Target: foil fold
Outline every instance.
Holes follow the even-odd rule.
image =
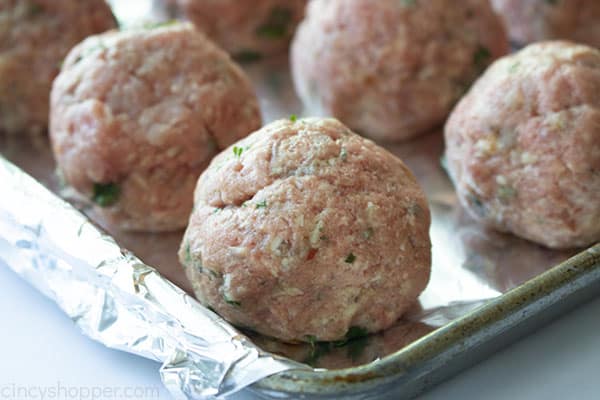
[[[57,197],[13,164],[0,156],[0,180],[2,191],[0,198],[0,260],[60,306],[87,336],[109,347],[142,356],[162,363],[161,376],[164,384],[176,398],[206,399],[220,397],[237,391],[267,376],[286,370],[309,367],[261,350],[214,313],[201,306],[198,302],[129,252],[123,249],[110,237],[103,233],[73,207]]]

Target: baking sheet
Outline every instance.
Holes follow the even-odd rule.
[[[382,145],[402,159],[411,169],[424,189],[429,200],[432,216],[431,236],[432,244],[432,276],[429,284],[412,311],[390,330],[349,346],[338,346],[326,344],[308,345],[286,345],[247,331],[263,348],[321,368],[338,368],[354,366],[379,359],[398,350],[407,344],[517,286],[575,254],[577,250],[553,251],[513,236],[488,230],[474,222],[460,207],[451,184],[442,166],[443,136],[441,131],[435,131],[407,143]],[[0,141],[0,148],[7,158],[23,168],[47,187],[78,205],[80,209],[107,230],[120,245],[130,250],[147,264],[155,267],[168,279],[189,293],[191,288],[177,259],[177,251],[183,232],[155,234],[122,232],[107,225],[86,205],[80,202],[70,189],[61,184],[50,152],[47,138],[14,138],[2,137]],[[308,115],[309,111],[304,110],[293,89],[286,57],[244,66],[255,85],[260,100],[265,123],[292,115]]]
[[[319,343],[312,345],[289,345],[249,332],[245,333],[261,348],[319,368],[337,369],[375,362],[413,342],[417,339],[501,295],[545,271],[579,251],[553,251],[512,236],[486,230],[469,218],[459,206],[451,184],[441,165],[440,158],[443,152],[443,139],[441,131],[434,131],[415,140],[401,144],[381,144],[400,157],[411,168],[428,196],[432,214],[431,236],[433,245],[433,266],[430,284],[411,312],[394,326],[383,333],[345,343]],[[286,56],[244,66],[255,85],[266,123],[293,114],[304,116],[319,114],[313,110],[305,110],[296,96],[290,78]],[[5,137],[0,132],[0,152],[47,187],[73,203],[99,224],[103,225],[89,206],[79,200],[72,190],[62,184],[56,172],[48,141],[46,137]],[[122,247],[129,249],[146,264],[156,267],[161,274],[189,293],[190,287],[177,260],[176,252],[183,232],[161,234],[126,233],[104,226]],[[164,10],[153,8],[151,1],[139,0],[126,3],[115,0],[114,4],[120,20],[134,25],[165,18]],[[243,385],[230,384],[227,390],[236,390],[251,383],[251,379],[241,379]],[[195,368],[185,357],[181,356],[180,368]],[[171,366],[178,365],[176,354],[170,356]],[[124,341],[120,346],[124,350],[133,351]],[[177,382],[174,386],[185,386],[185,382]],[[140,15],[146,16],[136,22],[135,17]],[[177,314],[177,310],[172,308],[168,310]]]

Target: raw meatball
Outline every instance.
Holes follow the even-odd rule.
[[[413,0],[409,1],[389,0],[313,0],[307,8],[307,16],[299,27],[293,42],[291,52],[293,77],[297,91],[305,103],[323,109],[325,114],[331,114],[361,133],[379,140],[404,140],[425,132],[443,123],[453,105],[492,60],[508,52],[508,44],[502,24],[486,0],[464,0],[458,7],[455,0]]]
[[[588,245],[600,240],[600,51],[586,46],[563,42],[549,42],[531,45],[515,55],[504,58],[494,63],[457,106],[448,120],[445,131],[449,172],[455,183],[460,201],[474,217],[502,231],[506,231],[553,248],[563,248]]]
[[[336,120],[315,118],[293,122],[285,120],[275,122],[254,133],[217,156],[199,179],[195,194],[195,205],[179,254],[198,299],[233,323],[285,341],[337,340],[357,333],[376,332],[392,325],[415,301],[428,282],[430,271],[429,211],[425,196],[411,173],[401,160],[371,142],[356,135]]]
[[[226,54],[187,23],[154,29],[113,32],[89,38],[72,50],[53,86],[51,98],[51,139],[58,164],[68,183],[95,202],[101,215],[112,225],[128,230],[164,231],[185,227],[193,202],[193,192],[197,178],[217,152],[261,126],[258,103],[250,83],[239,67],[234,64]]]
[[[550,39],[568,39],[600,48],[600,1],[596,0],[492,0],[493,5],[504,20],[511,40],[520,45]]]
[[[0,130],[10,134],[16,134],[25,132],[40,133],[46,129],[48,122],[49,95],[52,82],[59,71],[61,62],[71,48],[86,37],[115,27],[116,23],[107,4],[102,0],[0,0]]]
[[[297,25],[304,16],[304,10],[307,0],[256,0],[250,1],[228,0],[176,0],[182,13],[201,30],[240,61],[250,61],[260,58],[264,55],[285,51]]]

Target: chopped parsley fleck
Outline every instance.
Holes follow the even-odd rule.
[[[186,267],[189,265],[187,264],[191,264],[192,259],[190,246],[189,242],[187,242],[184,248],[184,261],[183,266]]]
[[[95,183],[93,187],[93,195],[92,199],[95,203],[101,207],[108,207],[114,204],[118,201],[120,193],[120,189],[118,185],[114,183],[109,183],[105,184],[99,183]]]
[[[491,60],[492,56],[491,52],[485,46],[479,45],[473,56],[473,62],[475,66],[479,71],[483,71],[487,66]]]
[[[83,48],[82,50],[74,62],[74,63],[78,63],[79,62],[83,59],[97,52],[99,52],[103,51],[107,49],[107,46],[101,41],[97,41],[95,44],[88,47]]]
[[[517,190],[512,187],[507,185],[500,185],[497,190],[498,198],[499,196],[500,200],[506,201],[515,196],[517,192],[515,191]]]
[[[217,207],[213,210],[212,214],[215,214],[223,210],[222,208]]]
[[[332,343],[336,347],[340,347],[347,346],[347,355],[354,361],[361,355],[364,349],[368,343],[368,331],[364,328],[357,326],[351,326],[345,336],[345,339],[338,341]]]
[[[28,8],[27,11],[27,15],[30,17],[34,17],[39,15],[43,13],[44,12],[44,8],[39,4],[35,3],[31,3]]]
[[[289,9],[284,7],[273,7],[266,21],[262,25],[257,28],[256,33],[259,37],[270,39],[279,39],[283,38],[288,34],[293,15]]]
[[[409,7],[411,6],[415,6],[417,1],[415,0],[401,0],[402,5]]]
[[[469,192],[466,197],[469,204],[473,206],[473,209],[475,213],[481,217],[485,217],[487,213],[487,212],[486,208],[479,196],[471,192]]]
[[[345,340],[347,343],[347,341],[367,336],[369,334],[367,330],[367,329],[364,328],[359,326],[351,326],[347,332],[345,336]]]
[[[351,264],[356,260],[356,256],[351,252],[352,253],[349,253],[345,259],[345,262]]]
[[[243,152],[243,148],[242,147],[234,146],[233,148],[233,152],[236,157],[240,158]]]
[[[411,215],[417,217],[415,218],[420,218],[423,214],[423,208],[417,203],[413,203],[407,208],[407,212]]]
[[[336,349],[345,347],[348,358],[349,356],[354,362],[362,353],[369,341],[367,330],[361,327],[355,326],[351,326],[347,332],[343,340],[328,342],[318,341],[317,337],[312,335],[306,335],[305,338],[311,347],[311,351],[307,357],[303,361],[303,362],[314,367],[321,357],[330,353]]]
[[[342,161],[346,161],[348,156],[347,151],[345,147],[342,147],[340,151],[340,158]]]
[[[512,74],[513,73],[517,71],[519,67],[520,63],[521,62],[515,62],[509,67],[508,72]]]
[[[226,303],[232,306],[239,307],[241,306],[241,303],[238,301],[233,300],[229,298],[228,298],[226,294],[223,294],[223,298]]]
[[[176,20],[167,20],[169,21],[155,22],[148,22],[144,24],[143,23],[143,28],[146,29],[154,29],[171,26],[176,24],[179,22]]]
[[[330,342],[315,342],[311,344],[311,350],[309,354],[302,362],[311,366],[316,366],[317,362],[322,356],[326,355],[332,351],[332,347]]]
[[[267,203],[266,200],[264,200],[256,204],[256,209],[265,208],[267,207]]]
[[[232,56],[233,59],[241,63],[250,63],[258,61],[262,59],[263,55],[259,52],[251,50],[241,50]]]
[[[289,118],[290,121],[294,123],[297,121],[297,115],[293,114],[291,114]]]

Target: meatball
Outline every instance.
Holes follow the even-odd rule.
[[[1,0],[0,5],[0,131],[13,135],[27,132],[40,133],[46,129],[48,122],[49,96],[52,82],[59,71],[61,62],[71,48],[89,35],[102,32],[116,27],[116,23],[107,4],[102,0]]]
[[[389,327],[413,304],[428,282],[430,271],[429,209],[423,192],[403,162],[375,144],[353,133],[336,120],[311,118],[297,121],[281,120],[266,126],[217,156],[199,179],[195,194],[195,206],[179,252],[181,262],[199,300],[235,324],[284,341],[338,340],[357,332],[375,332]]]
[[[524,45],[532,42],[553,39],[567,39],[597,47],[600,47],[600,1],[596,0],[492,0],[492,4],[503,19],[507,28],[510,39],[519,45]]]
[[[60,74],[54,83],[51,95],[50,133],[55,157],[67,183],[96,203],[99,214],[112,226],[127,230],[162,231],[184,228],[191,211],[195,184],[198,177],[217,152],[261,126],[261,120],[257,100],[249,81],[240,68],[231,61],[228,55],[188,24],[156,28],[114,32],[88,38],[70,52]]]
[[[455,0],[400,1],[396,0],[313,0],[307,8],[307,16],[299,27],[292,44],[291,59],[294,82],[299,95],[306,104],[338,118],[354,130],[378,140],[394,141],[407,139],[428,131],[443,123],[453,105],[491,61],[508,52],[508,44],[502,24],[486,0],[465,0],[458,7]]]
[[[446,150],[449,172],[456,186],[460,201],[474,217],[488,225],[553,248],[564,248],[587,245],[600,240],[600,51],[590,47],[564,42],[548,42],[530,45],[516,54],[502,59],[493,64],[455,108],[445,126]]]
[[[296,27],[304,15],[304,10],[307,0],[258,0],[250,1],[228,0],[177,0],[181,13],[217,43],[241,61],[252,61],[261,57],[286,50]]]

